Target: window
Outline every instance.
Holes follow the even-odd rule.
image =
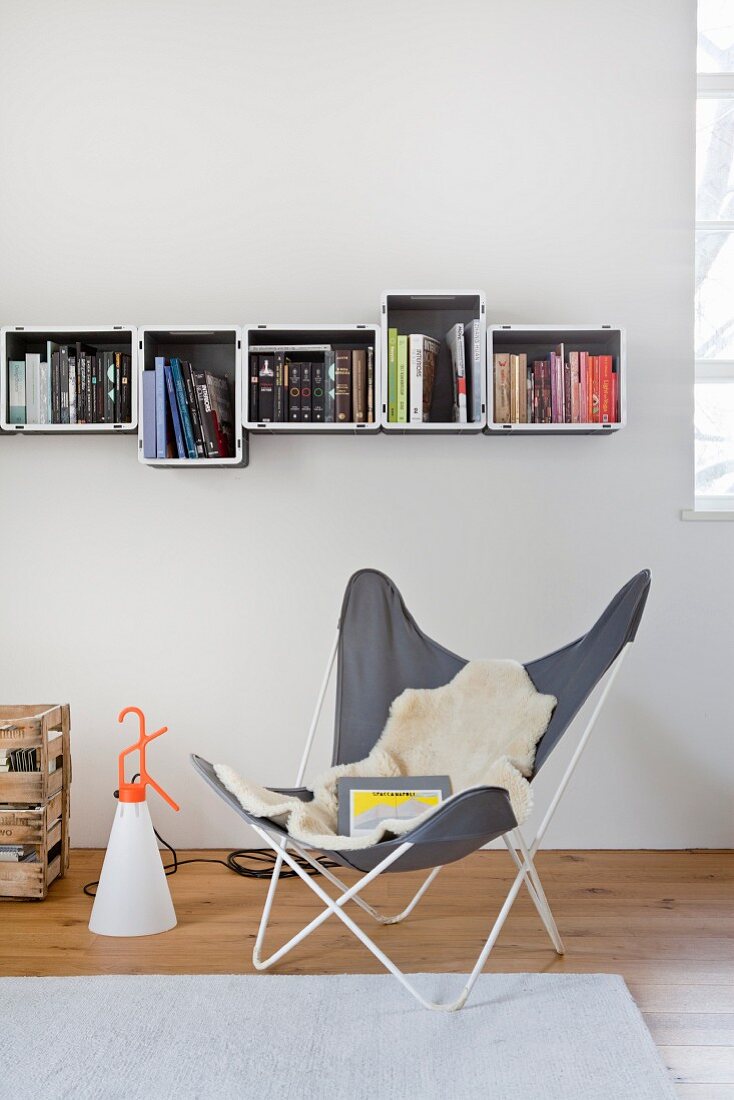
[[[731,0],[699,0],[697,137],[695,155],[695,507],[708,510],[734,509],[734,5]]]
[[[734,509],[734,5],[731,0],[698,0],[698,80],[696,174],[695,377],[695,463],[696,507],[705,510]]]

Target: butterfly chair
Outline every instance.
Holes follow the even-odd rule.
[[[524,882],[557,953],[565,951],[533,859],[591,733],[630,643],[634,640],[648,594],[651,574],[642,570],[620,590],[594,626],[583,637],[547,656],[524,665],[537,690],[558,698],[552,718],[536,749],[534,779],[595,687],[609,674],[576,748],[532,842],[524,841],[505,788],[484,786],[457,793],[407,833],[363,849],[340,851],[307,849],[276,822],[247,813],[218,778],[211,763],[192,755],[193,766],[213,788],[278,854],[253,951],[253,963],[259,971],[273,966],[333,914],[349,929],[424,1007],[449,1011],[463,1007]],[[309,802],[314,795],[301,785],[334,662],[338,658],[333,765],[354,762],[367,756],[383,730],[392,701],[407,688],[435,688],[447,684],[467,662],[426,636],[418,627],[392,580],[375,570],[361,570],[348,583],[334,640],[294,788],[272,788]],[[502,836],[518,873],[460,996],[447,1004],[427,1001],[400,969],[344,910],[350,900],[380,924],[395,924],[409,916],[443,865],[460,859]],[[325,906],[324,911],[265,960],[260,955],[283,861],[304,881]],[[405,909],[393,917],[381,915],[360,896],[367,885],[385,872],[427,870],[431,872]],[[317,855],[363,873],[363,877],[349,889],[332,871],[317,860]],[[341,891],[335,900],[292,855],[291,850]]]

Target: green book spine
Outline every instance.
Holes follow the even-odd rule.
[[[17,361],[10,360],[8,364],[8,376],[9,384],[8,400],[9,424],[24,424],[26,420],[26,401],[25,392],[26,388],[25,371],[25,360]]]
[[[408,336],[397,335],[397,342],[397,409],[396,422],[401,423],[407,423],[408,401]]]
[[[397,410],[397,346],[398,336],[397,329],[389,327],[388,332],[388,422],[394,423],[398,421]]]

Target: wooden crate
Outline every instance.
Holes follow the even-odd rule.
[[[38,750],[39,767],[37,772],[0,772],[0,844],[32,844],[36,847],[37,861],[28,863],[0,862],[0,898],[44,899],[51,883],[67,871],[69,860],[69,822],[71,769],[70,746],[70,718],[68,705],[0,706],[0,748],[5,751],[20,748],[34,748]],[[51,761],[56,763],[55,771],[48,772]]]
[[[20,748],[36,748],[39,753],[39,770],[35,772],[0,772],[0,804],[27,805],[40,805],[71,783],[71,764],[69,746],[70,717],[68,705],[40,705],[6,706],[0,705],[0,748],[9,751]],[[56,770],[49,774],[49,763],[56,760]]]
[[[68,812],[68,791],[62,789],[41,809],[0,808],[0,844],[32,844],[36,848],[37,861],[28,863],[0,862],[0,897],[43,899],[49,886],[57,877],[62,877],[68,868],[69,859]]]

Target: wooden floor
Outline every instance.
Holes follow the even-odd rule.
[[[623,974],[686,1100],[734,1100],[734,852],[542,852],[536,861],[568,952],[562,959],[556,956],[525,892],[520,895],[486,967],[489,971],[608,972]],[[68,877],[54,885],[44,903],[0,901],[0,975],[59,975],[113,973],[251,973],[250,955],[267,883],[240,878],[216,865],[187,865],[169,880],[180,923],[166,935],[141,939],[110,939],[92,936],[87,928],[91,902],[82,892],[82,884],[97,877],[103,853],[76,849]],[[370,923],[370,934],[406,971],[467,971],[472,966],[514,874],[506,852],[483,852],[444,869],[407,923],[387,928]],[[284,960],[280,968],[291,973],[380,972],[380,965],[346,930],[331,919]],[[267,946],[277,946],[317,914],[320,904],[299,880],[280,883]],[[417,887],[421,875],[386,875],[367,891],[368,900],[395,912]],[[369,919],[352,907],[361,924]]]

